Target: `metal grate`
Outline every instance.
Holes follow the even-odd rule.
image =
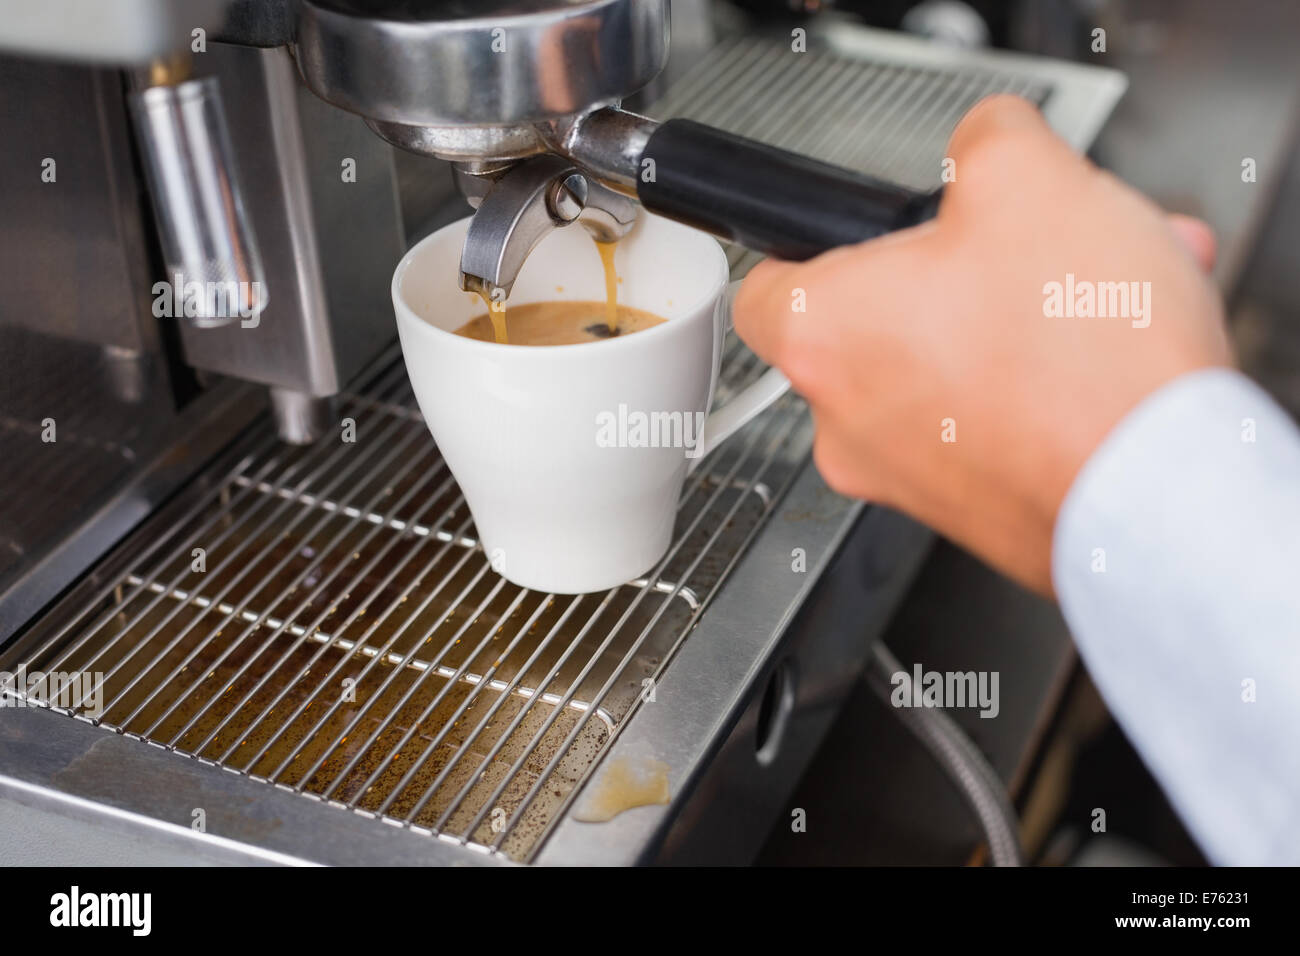
[[[356,422],[355,444],[333,436],[305,449],[282,447],[261,427],[214,490],[176,503],[129,540],[108,582],[92,600],[56,625],[57,613],[21,643],[32,651],[11,654],[1,669],[96,675],[103,698],[48,700],[48,686],[30,700],[229,770],[474,847],[525,860],[641,698],[644,684],[659,672],[808,453],[808,424],[801,402],[789,397],[709,459],[682,495],[673,548],[646,578],[600,594],[575,597],[539,594],[510,585],[492,571],[480,548],[465,504],[416,411],[399,361],[342,401],[341,415]],[[762,374],[762,365],[738,343],[732,343],[719,389],[720,399]]]

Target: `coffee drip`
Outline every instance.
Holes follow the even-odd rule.
[[[617,300],[618,279],[615,264],[616,241],[605,242],[594,240],[602,263],[606,293],[603,323],[594,322],[585,327],[593,338],[606,338],[616,336],[623,330],[621,318],[624,311],[638,312],[642,310],[621,309]],[[479,292],[488,310],[487,317],[490,321],[493,335],[492,340],[499,344],[511,344],[507,323],[507,305],[503,293],[498,288],[492,296],[486,290]],[[478,338],[483,316],[478,316],[456,331],[459,334]],[[643,313],[656,321],[647,323],[643,317],[636,321],[636,327],[626,331],[637,331],[663,320],[648,313]],[[543,342],[532,341],[517,344],[572,344],[568,342]]]

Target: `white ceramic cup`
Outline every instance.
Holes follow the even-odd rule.
[[[722,344],[730,319],[727,260],[718,242],[706,233],[644,212],[632,232],[618,244],[615,258],[620,302],[655,313],[667,322],[623,338],[560,346],[504,346],[452,334],[485,307],[481,300],[457,287],[458,263],[469,219],[457,221],[424,238],[403,257],[393,276],[392,293],[407,370],[423,416],[468,503],[484,550],[496,571],[517,584],[548,593],[581,593],[606,589],[643,575],[662,558],[671,542],[678,501],[688,469],[787,390],[788,382],[774,369],[705,420],[719,375]],[[532,251],[512,291],[506,308],[548,300],[605,300],[602,264],[590,236],[579,225],[555,230]]]

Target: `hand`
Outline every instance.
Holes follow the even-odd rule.
[[[1002,95],[983,100],[959,123],[948,148],[956,170],[935,221],[873,241],[834,250],[802,264],[766,261],[751,271],[735,302],[735,329],[760,357],[783,370],[811,407],[816,429],[814,459],[825,480],[840,493],[897,507],[944,534],[1023,584],[1049,595],[1051,540],[1058,508],[1078,471],[1109,430],[1146,395],[1186,371],[1232,363],[1218,294],[1203,272],[1213,263],[1214,243],[1208,228],[1195,220],[1165,216],[1145,198],[1069,149],[1026,100]],[[1062,316],[1064,294],[1049,302],[1050,282],[1068,289],[1067,273],[1078,283],[1137,283],[1125,316],[1085,318],[1086,302]],[[807,310],[793,311],[802,294]]]

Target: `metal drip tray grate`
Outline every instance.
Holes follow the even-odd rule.
[[[49,700],[48,686],[30,700],[202,761],[399,825],[520,860],[527,858],[637,705],[808,454],[810,431],[803,403],[789,396],[708,459],[683,492],[672,550],[648,577],[602,593],[575,597],[542,594],[515,587],[493,572],[478,545],[468,510],[414,406],[402,364],[391,360],[358,394],[343,395],[340,417],[355,420],[356,442],[334,435],[306,449],[283,446],[262,426],[229,456],[224,473],[176,501],[129,538],[99,572],[91,599],[69,599],[10,651],[0,670],[94,675],[102,695]],[[732,342],[719,386],[720,401],[761,374],[763,366],[744,347]]]

